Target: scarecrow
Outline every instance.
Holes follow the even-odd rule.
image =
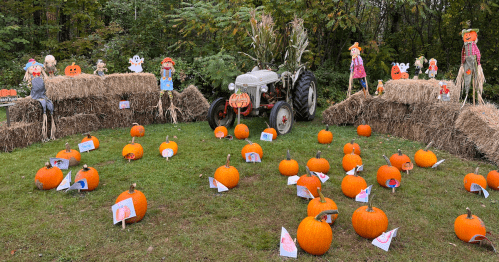
[[[447,87],[447,84],[445,82],[441,81],[439,83],[440,87],[440,91],[439,95],[437,99],[438,99],[444,102],[449,102],[450,100],[450,91]]]
[[[104,77],[105,76],[104,71],[106,71],[107,73],[108,69],[104,67],[106,67],[106,64],[100,59],[99,59],[96,64],[96,69],[93,74],[96,74],[102,77]]]
[[[481,104],[485,104],[482,98],[483,89],[483,85],[485,80],[481,64],[480,65],[481,56],[480,52],[476,44],[478,40],[477,37],[478,29],[463,29],[461,33],[463,38],[464,44],[461,55],[461,64],[456,81],[456,85],[462,90],[463,86],[464,86],[466,93],[465,100],[464,98],[463,107],[466,102],[470,87],[470,83],[473,88],[473,105],[475,105],[475,87],[478,98],[478,102]]]
[[[348,97],[350,97],[351,93],[353,79],[359,79],[365,96],[365,98],[368,93],[368,88],[366,78],[366,73],[364,69],[363,62],[363,61],[360,55],[361,47],[359,47],[358,42],[355,42],[350,48],[349,46],[350,53],[352,57],[352,60],[350,68],[350,73],[348,93]]]
[[[384,87],[383,82],[382,80],[378,80],[377,92],[376,90],[375,95],[376,93],[379,97],[380,96],[382,95],[384,91]]]
[[[44,65],[45,71],[48,75],[50,77],[54,77],[57,70],[58,69],[54,66],[58,63],[53,55],[47,55],[45,58]]]
[[[424,63],[426,63],[428,62],[426,58],[423,56],[419,56],[421,57],[417,58],[414,64],[415,68],[415,74],[413,78],[417,80],[419,75],[420,74],[422,73],[421,69],[423,68]]]
[[[43,116],[42,133],[43,141],[48,141],[47,132],[47,121],[48,123],[46,112],[47,108],[50,111],[51,115],[52,124],[51,129],[51,134],[50,139],[55,139],[56,128],[53,116],[54,107],[52,101],[47,98],[45,93],[46,91],[45,89],[44,78],[48,78],[46,74],[41,63],[36,62],[35,59],[30,59],[24,68],[26,72],[24,77],[24,81],[26,81],[31,91],[29,97],[37,100],[41,103],[43,110]]]
[[[169,114],[172,118],[173,123],[177,124],[177,117],[176,110],[180,111],[180,109],[173,104],[173,88],[172,73],[175,73],[175,67],[174,69],[175,62],[171,58],[167,57],[161,62],[162,66],[160,72],[160,90],[161,88],[160,98],[158,104],[159,113],[161,118],[163,118],[163,111],[161,98],[166,90],[170,100],[170,105],[168,109]]]
[[[427,76],[431,79],[434,79],[436,76],[438,68],[437,65],[437,60],[433,58],[432,57],[429,61],[429,68],[424,72],[429,75]]]

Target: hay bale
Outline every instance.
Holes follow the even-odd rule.
[[[103,81],[101,77],[96,75],[82,73],[73,77],[63,76],[59,76],[52,78],[47,79],[43,82],[45,82],[46,94],[48,98],[55,102],[59,100],[74,98],[83,98],[93,96],[101,97],[106,95]]]
[[[367,103],[363,104],[362,108],[359,109],[362,115],[362,119],[369,123],[370,119],[384,119],[392,121],[405,121],[409,112],[408,105],[400,103],[387,100],[382,97],[375,97]]]
[[[98,117],[94,114],[79,114],[69,117],[63,117],[59,118],[56,122],[57,129],[56,136],[58,138],[80,133],[84,133],[97,130],[101,128],[101,124]]]
[[[184,89],[181,94],[183,96],[181,97],[182,101],[181,103],[182,113],[182,118],[184,122],[199,121],[204,121],[207,119],[207,115],[209,107],[210,106],[207,100],[203,95],[193,84]]]
[[[6,152],[11,151],[15,148],[19,148],[26,147],[34,143],[42,140],[41,130],[42,126],[41,122],[28,123],[24,122],[12,122],[9,128],[6,124],[0,125],[0,151]]]
[[[440,89],[439,81],[435,80],[423,80],[403,79],[398,80],[390,80],[384,84],[385,93],[381,96],[387,100],[408,104],[421,103],[430,103],[437,102]],[[459,102],[460,89],[454,85],[454,81],[442,80],[447,83],[447,86],[450,91],[451,102]]]
[[[118,109],[118,106],[116,106],[116,109],[110,111],[106,114],[102,114],[98,115],[101,124],[101,128],[114,128],[131,126],[133,124],[132,123],[136,122],[134,118],[134,113],[132,110],[126,109]]]
[[[127,93],[127,98],[130,103],[130,109],[134,111],[136,113],[149,113],[155,111],[157,111],[157,106],[160,94],[161,93],[157,90],[153,92],[139,92],[128,94]]]
[[[43,110],[40,102],[34,99],[26,98],[22,98],[14,101],[15,105],[9,107],[10,120],[14,122],[24,122],[28,123],[37,122],[41,122],[43,118]]]
[[[157,80],[154,74],[150,73],[119,73],[115,74],[106,75],[103,79],[103,86],[105,87],[105,91],[106,95],[118,95],[126,93],[151,92],[157,92],[159,89]]]
[[[337,104],[331,106],[323,112],[323,123],[331,125],[350,124],[354,124],[358,116],[362,111],[363,107],[371,101],[373,97],[369,96],[365,99],[363,92],[357,92],[345,100]]]

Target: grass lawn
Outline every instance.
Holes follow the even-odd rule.
[[[320,115],[313,122],[295,122],[292,132],[272,142],[259,141],[260,133],[265,127],[264,118],[243,119],[250,129],[250,140],[260,143],[264,152],[262,163],[244,163],[240,152],[246,141],[216,139],[207,122],[146,125],[146,136],[136,139],[144,148],[144,158],[129,163],[122,158],[121,149],[131,140],[128,128],[102,130],[92,133],[100,139],[100,149],[89,153],[83,153],[80,165],[71,169],[74,176],[84,163],[97,169],[100,176],[100,183],[95,191],[84,193],[72,192],[40,191],[35,187],[34,178],[36,172],[68,142],[74,150],[83,137],[76,135],[0,154],[1,201],[0,232],[1,245],[0,260],[25,261],[189,261],[280,261],[288,259],[279,256],[279,242],[281,227],[285,227],[294,239],[300,222],[306,215],[307,201],[296,196],[296,186],[287,186],[287,178],[278,173],[278,163],[285,158],[286,149],[290,149],[292,157],[300,163],[300,175],[305,173],[305,163],[320,150],[331,165],[330,178],[323,186],[324,195],[334,200],[338,206],[339,216],[332,228],[334,239],[329,251],[323,256],[312,256],[299,249],[298,261],[461,261],[469,258],[478,261],[498,261],[499,257],[487,248],[462,242],[454,233],[454,221],[468,207],[485,222],[491,240],[499,246],[499,192],[491,190],[489,198],[466,192],[463,186],[463,178],[479,164],[483,176],[496,167],[486,163],[461,159],[443,151],[433,150],[439,159],[447,160],[436,169],[414,168],[409,175],[403,174],[402,185],[394,194],[376,183],[376,170],[385,163],[382,154],[390,156],[400,147],[413,161],[414,153],[425,145],[384,134],[374,133],[370,138],[358,137],[354,127],[330,127],[335,136],[331,145],[317,144],[317,134],[323,127]],[[383,210],[389,218],[389,230],[399,227],[398,235],[393,240],[388,253],[372,245],[371,241],[358,236],[352,227],[351,218],[353,211],[364,204],[343,196],[340,185],[345,173],[341,165],[344,144],[353,138],[360,144],[365,168],[361,173],[376,195],[373,205]],[[127,226],[123,231],[119,225],[113,225],[111,207],[120,193],[128,189],[131,183],[137,183],[137,189],[143,192],[148,200],[148,212],[141,222]],[[238,186],[223,194],[209,188],[208,179],[220,165],[224,165],[228,153],[233,156],[231,164],[238,169],[241,177]],[[167,135],[179,145],[178,154],[168,161],[160,156],[158,147]]]

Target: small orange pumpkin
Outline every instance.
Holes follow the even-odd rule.
[[[362,190],[367,188],[367,184],[364,178],[358,175],[357,167],[355,167],[354,171],[354,175],[348,175],[343,178],[341,185],[341,189],[344,195],[350,198],[353,198],[357,196]]]
[[[317,190],[322,188],[322,185],[320,180],[317,176],[313,175],[312,174],[308,167],[306,167],[306,174],[302,175],[298,180],[297,185],[306,187],[314,197],[319,197],[319,194]]]
[[[77,151],[70,148],[69,143],[66,143],[65,145],[66,149],[59,152],[56,156],[56,158],[61,158],[70,160],[69,161],[69,166],[77,166],[79,163],[81,159],[81,155],[80,152]]]
[[[249,137],[249,131],[248,127],[244,124],[238,124],[235,128],[234,130],[234,134],[237,139],[245,139]]]
[[[176,142],[172,141],[169,141],[168,137],[170,137],[167,135],[165,140],[166,141],[162,143],[159,148],[160,154],[166,149],[171,149],[173,151],[173,155],[176,155],[178,150],[178,146]]]
[[[493,170],[489,172],[487,176],[487,183],[489,187],[490,188],[494,190],[499,190],[499,173],[497,170]]]
[[[350,154],[353,149],[355,154],[360,156],[361,154],[360,146],[356,143],[355,144],[355,139],[351,139],[353,140],[349,143],[345,144],[343,150],[345,155],[348,154]]]
[[[322,212],[322,211],[329,210],[336,210],[338,209],[336,204],[332,199],[324,197],[322,193],[320,188],[317,188],[317,189],[319,196],[310,201],[307,207],[307,216],[315,216]],[[332,225],[338,217],[338,214],[333,214],[335,215],[331,215],[331,222],[328,224]]]
[[[357,129],[357,134],[360,136],[370,137],[372,133],[372,130],[370,126],[368,125],[363,121],[363,124],[358,126]]]
[[[99,175],[96,169],[92,167],[88,167],[85,163],[85,165],[83,165],[83,169],[79,170],[75,177],[75,183],[83,179],[87,179],[88,189],[82,190],[83,191],[91,191],[95,189],[98,186],[99,182]]]
[[[0,97],[6,97],[10,95],[10,91],[6,89],[1,89],[0,92]]]
[[[275,140],[277,137],[277,133],[275,129],[269,126],[270,125],[266,122],[265,122],[267,126],[267,127],[263,132],[272,134],[273,136],[272,140]]]
[[[483,188],[486,188],[487,184],[487,182],[485,178],[481,175],[478,174],[479,168],[480,167],[477,167],[474,173],[469,173],[464,177],[464,181],[463,179],[465,189],[469,192],[471,192],[471,184],[474,183],[479,185]],[[475,192],[478,193],[478,191]]]
[[[360,156],[356,154],[355,155],[355,150],[353,147],[350,154],[345,154],[342,160],[342,165],[345,171],[349,171],[353,169],[357,166],[361,166],[362,164],[362,160]]]
[[[328,173],[330,169],[330,165],[328,161],[324,158],[320,158],[321,152],[322,151],[318,151],[315,158],[310,158],[308,161],[306,166],[312,171],[317,172],[324,173],[324,174]]]
[[[401,79],[408,79],[409,78],[409,74],[406,72],[401,72]]]
[[[318,134],[318,142],[322,144],[329,144],[332,142],[333,138],[333,134],[329,129],[328,125],[326,125],[326,129],[321,130]]]
[[[81,69],[80,66],[74,64],[76,63],[74,62],[73,61],[72,65],[67,66],[64,71],[66,76],[74,77],[75,76],[80,74],[81,73]]]
[[[85,133],[87,134],[83,134],[87,136],[83,138],[81,142],[82,143],[89,141],[93,141],[93,142],[95,149],[98,149],[100,145],[99,141],[96,137],[91,135],[90,133]]]
[[[133,127],[131,128],[130,133],[132,137],[143,137],[145,134],[145,128],[137,123],[133,123]]]
[[[289,150],[287,150],[287,155],[286,159],[281,161],[279,165],[279,171],[282,175],[287,176],[293,176],[298,174],[299,170],[299,166],[297,161],[291,158]]]
[[[226,164],[216,169],[214,176],[215,180],[216,180],[224,185],[228,188],[230,189],[235,187],[238,183],[240,178],[238,170],[234,167],[229,165],[230,161],[230,154],[228,154]]]
[[[244,160],[246,159],[246,153],[252,153],[250,152],[257,153],[260,157],[261,160],[263,157],[263,151],[260,145],[252,142],[247,139],[244,139],[249,143],[243,147],[241,151],[241,154]]]
[[[126,159],[131,160],[136,160],[142,158],[143,154],[143,148],[139,143],[135,143],[134,141],[135,137],[133,137],[131,143],[132,144],[128,144],[123,148],[122,152],[122,156]]]
[[[399,182],[400,184],[401,180],[401,174],[399,170],[396,167],[392,166],[390,161],[384,154],[383,157],[387,163],[387,165],[384,165],[379,168],[377,172],[377,182],[383,187],[388,188],[387,181],[393,179]],[[395,190],[395,188],[392,189]]]
[[[136,186],[135,182],[134,184],[131,185],[129,190],[125,191],[119,195],[115,202],[116,203],[120,202],[126,199],[131,198],[133,203],[136,215],[135,217],[129,218],[125,220],[126,224],[130,224],[133,223],[138,222],[143,219],[146,213],[147,209],[147,200],[145,196],[141,191],[137,190],[135,190]]]
[[[406,155],[401,153],[403,152],[399,149],[398,148],[398,153],[393,154],[390,158],[389,160],[392,165],[401,171],[403,170],[402,167],[402,166],[408,162],[411,162],[410,158]]]
[[[215,137],[219,138],[220,139],[224,138],[228,135],[228,131],[226,127],[222,125],[220,125],[220,121],[219,119],[218,125],[215,129],[214,131]]]
[[[324,216],[338,214],[338,210],[327,210],[323,211],[316,216],[309,216],[302,220],[299,225],[297,231],[297,240],[301,248],[308,253],[314,255],[322,255],[326,253],[329,249],[333,239],[333,235],[331,227],[328,223],[324,221]]]
[[[60,184],[64,177],[62,172],[58,167],[54,167],[48,162],[46,162],[44,167],[38,170],[38,171],[35,176],[35,184],[39,190],[46,190],[50,189],[55,188]]]
[[[437,157],[436,156],[432,151],[428,150],[430,146],[431,146],[433,142],[430,142],[425,148],[424,150],[421,149],[416,152],[414,158],[416,164],[420,167],[430,167],[434,165],[437,161]]]
[[[369,200],[368,206],[363,206],[354,211],[352,218],[352,224],[354,229],[359,236],[369,239],[373,239],[379,236],[388,229],[388,219],[386,215],[382,210],[372,206],[372,200],[375,196],[373,194]]]
[[[486,229],[484,224],[482,220],[478,216],[472,215],[471,211],[467,206],[467,214],[464,214],[457,217],[454,223],[454,229],[456,234],[458,238],[465,242],[469,242],[475,235],[481,235],[486,236]]]

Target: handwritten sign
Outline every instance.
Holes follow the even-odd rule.
[[[65,192],[72,190],[77,190],[88,189],[88,184],[86,178],[83,179],[76,182],[68,188]]]
[[[288,177],[288,181],[287,185],[291,185],[296,184],[300,177],[295,175],[296,176],[292,176]]]
[[[132,198],[128,198],[126,199],[121,201],[112,206],[113,220],[113,224],[116,224],[125,220],[126,219],[131,218],[136,216],[136,214],[133,203],[133,199]]]
[[[394,179],[388,179],[387,181],[386,179],[385,185],[390,188],[396,188],[400,187],[400,182],[398,180]]]
[[[363,165],[359,166],[357,166],[357,170],[358,172],[363,171]],[[355,168],[351,170],[346,173],[348,175],[354,175],[354,172]]]
[[[282,228],[281,232],[280,247],[280,256],[290,257],[297,258],[297,249],[295,244],[287,230],[283,227]]]
[[[210,188],[217,188],[218,190],[218,192],[222,192],[230,190],[224,185],[212,177],[209,177],[209,180]]]
[[[94,150],[95,148],[94,144],[92,140],[91,140],[81,143],[78,144],[79,150],[81,152],[87,152],[91,150]]]
[[[360,202],[368,203],[369,196],[371,192],[372,186],[371,184],[370,186],[365,189],[362,189],[360,193],[356,195],[355,201]]]
[[[384,250],[384,251],[388,251],[389,248],[392,240],[397,234],[398,228],[392,230],[391,231],[382,233],[382,234],[372,241],[372,244]]]
[[[320,172],[313,172],[313,174],[317,176],[323,184],[324,183],[329,179],[329,175],[328,177],[327,175]]]
[[[297,196],[309,199],[314,199],[314,198],[313,194],[309,191],[307,187],[303,186],[297,185]]]
[[[485,236],[477,234],[470,239],[469,243],[473,243],[480,242],[481,246],[484,243],[488,243],[492,248],[495,253],[497,253],[497,252],[491,241]]]
[[[119,104],[119,109],[129,109],[130,107],[130,102],[128,101],[120,101]]]
[[[58,158],[50,158],[49,160],[51,165],[54,166],[55,166],[62,170],[63,169],[68,169],[69,167],[69,161],[68,159]]]
[[[214,135],[218,138],[220,138],[220,139],[225,137],[225,136],[224,132],[220,131],[218,132]]]
[[[251,100],[248,94],[246,93],[239,93],[241,94],[234,93],[236,94],[232,94],[229,99],[229,105],[234,108],[240,108],[247,107],[251,102]]]
[[[470,191],[473,192],[478,192],[476,191],[480,192],[481,191],[486,199],[489,195],[488,191],[487,191],[482,187],[478,184],[474,183],[472,183],[470,187]]]
[[[437,167],[445,161],[445,159],[444,159],[442,160],[441,160],[435,163],[432,167],[432,168],[436,168]]]
[[[162,156],[166,158],[172,157],[174,155],[174,151],[172,149],[168,148],[164,149],[162,152]]]
[[[262,132],[261,135],[260,140],[272,142],[273,134],[264,132]]]
[[[257,162],[261,162],[261,160],[259,154],[254,152],[250,152],[245,154],[246,160],[246,162],[253,162],[253,163]]]
[[[64,179],[63,179],[59,185],[56,190],[58,191],[69,188],[70,187],[71,177],[71,172],[70,170]]]

